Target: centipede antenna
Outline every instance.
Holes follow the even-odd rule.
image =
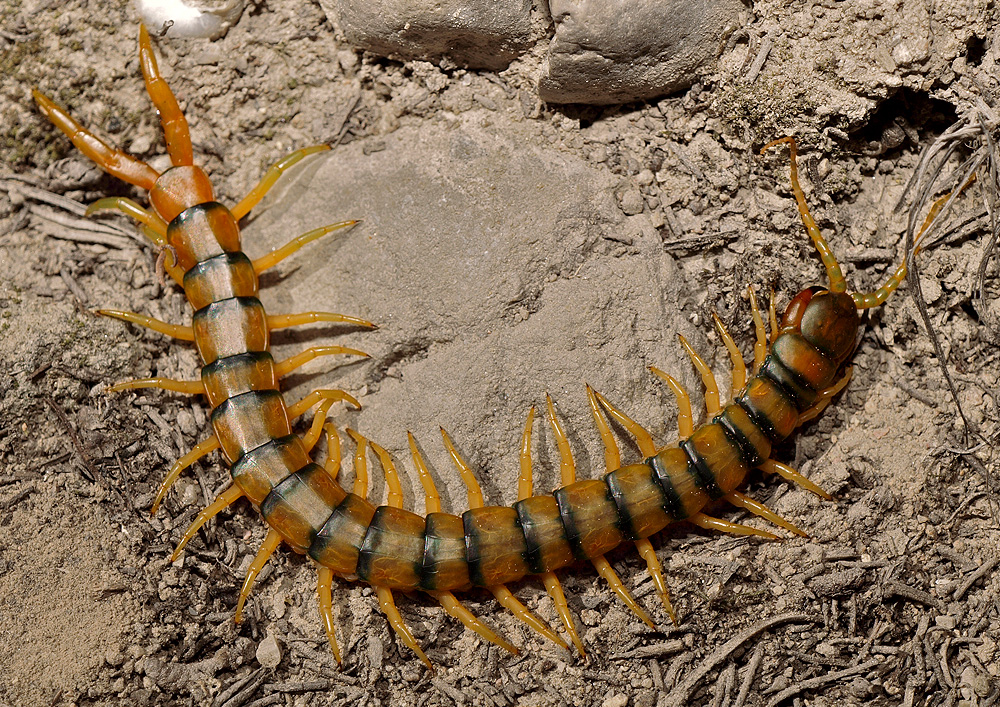
[[[690,358],[693,364],[700,374],[705,390],[704,395],[706,410],[709,417],[713,416],[721,410],[720,400],[720,396],[716,380],[710,368],[706,363],[694,350],[684,337],[678,333],[678,337],[682,346]]]
[[[439,428],[446,448],[450,457],[457,468],[467,488],[468,504],[470,509],[481,508],[484,506],[484,498],[480,487],[471,468],[460,455],[447,432],[443,428]]]
[[[289,242],[265,255],[253,260],[252,263],[255,273],[259,275],[282,261],[309,243],[331,233],[345,229],[349,229],[359,223],[357,220],[348,220],[314,229],[293,239]]]
[[[764,462],[759,468],[766,474],[777,474],[787,481],[794,483],[822,498],[829,501],[834,497],[819,486],[797,471],[786,465],[770,459]]]
[[[297,369],[306,363],[322,356],[339,355],[353,355],[368,358],[369,354],[356,349],[339,346],[318,346],[309,348],[297,354],[276,363],[274,367],[275,373],[279,378],[285,376],[292,371]]]
[[[322,322],[331,323],[344,323],[370,329],[378,329],[374,323],[357,317],[335,313],[312,311],[300,313],[277,315],[266,315],[268,329],[273,331],[279,329]]]
[[[391,589],[375,586],[380,607],[386,616],[391,626],[402,642],[414,652],[433,674],[434,667],[416,641],[412,633],[403,620],[395,604]]]
[[[716,328],[726,347],[731,359],[732,365],[732,387],[730,393],[730,399],[735,398],[739,392],[746,385],[747,377],[747,369],[741,353],[735,343],[732,337],[719,317],[713,310],[712,315]]]
[[[576,469],[568,439],[563,428],[556,415],[554,404],[550,395],[546,392],[546,402],[549,421],[556,441],[560,456],[560,469],[561,485],[566,486],[576,481]]]
[[[594,394],[602,406],[608,413],[612,417],[636,438],[637,444],[641,453],[645,457],[650,457],[656,454],[655,444],[650,433],[645,428],[612,404],[599,392],[594,391]]]
[[[281,535],[274,528],[269,528],[264,540],[248,570],[247,574],[240,592],[234,617],[234,621],[238,624],[242,622],[242,614],[245,603],[250,594],[258,574],[282,541]]]
[[[190,524],[181,540],[172,554],[170,560],[172,562],[176,561],[183,549],[205,523],[244,495],[238,486],[233,485],[217,497],[215,501],[200,512],[194,521]]]
[[[752,286],[748,286],[748,294],[751,306],[752,315],[755,331],[754,355],[753,374],[756,375],[763,363],[767,353],[767,332],[765,326],[758,304],[755,292]]]
[[[533,482],[531,448],[531,436],[536,409],[534,405],[529,410],[521,440],[519,459],[518,500],[523,500],[533,496]]]
[[[444,610],[451,616],[457,619],[465,626],[484,638],[514,655],[519,655],[520,651],[512,644],[505,640],[486,625],[456,598],[452,592],[445,591],[430,592],[431,596],[438,600]]]
[[[605,468],[608,472],[621,466],[621,456],[619,447],[610,427],[601,412],[601,408],[594,390],[590,385],[586,383],[586,390],[590,409],[604,447]]]
[[[598,572],[608,583],[612,589],[633,612],[639,618],[652,629],[656,630],[656,625],[645,611],[637,602],[625,586],[605,557],[601,555],[590,559]]]
[[[747,536],[751,535],[771,540],[778,540],[779,537],[769,532],[748,526],[734,523],[710,516],[700,512],[691,515],[686,520],[698,526],[708,530],[714,530],[742,536]]]
[[[200,443],[174,463],[161,483],[150,511],[151,515],[155,515],[162,501],[169,489],[175,482],[182,472],[196,461],[213,451],[220,448],[220,443],[217,437],[214,435]]]
[[[440,497],[433,479],[425,462],[417,446],[416,440],[412,433],[408,431],[407,433],[410,450],[420,480],[425,492],[425,514],[441,512],[441,507]]]
[[[534,614],[515,597],[505,585],[487,588],[492,592],[499,603],[512,613],[520,620],[541,635],[563,648],[568,650],[568,645],[541,619]]]
[[[96,315],[117,319],[138,325],[177,339],[187,341],[194,341],[194,332],[192,326],[175,325],[147,316],[127,311],[104,309],[95,311]]]
[[[678,381],[671,376],[655,366],[650,366],[649,370],[666,383],[676,398],[678,409],[678,415],[677,419],[679,436],[682,440],[688,438],[694,432],[692,407],[689,394]]]
[[[735,506],[749,511],[754,514],[767,520],[774,524],[802,537],[808,537],[808,534],[803,531],[793,524],[780,516],[763,504],[739,492],[734,491],[723,497],[726,501]]]
[[[326,458],[324,464],[325,469],[332,479],[336,480],[338,477],[342,461],[339,435],[332,423],[328,423],[325,427],[327,446]]]
[[[145,85],[151,100],[159,113],[166,144],[173,166],[193,166],[193,150],[187,121],[173,93],[159,71],[148,33],[144,25],[140,24],[139,43],[139,61],[145,81]]]
[[[380,463],[382,467],[388,491],[386,505],[390,507],[399,508],[403,508],[403,497],[402,488],[397,470],[391,457],[385,449],[371,440],[369,443],[379,459]]]
[[[320,565],[318,573],[317,592],[318,596],[320,613],[331,650],[338,664],[342,665],[342,660],[335,634],[332,600],[332,592],[333,572],[330,568]]]
[[[367,458],[366,453],[368,441],[365,437],[351,428],[347,428],[347,433],[356,442],[356,448],[354,456],[354,462],[355,480],[352,493],[362,498],[366,498],[368,491],[368,479]]]
[[[783,137],[768,143],[761,150],[761,154],[773,146],[780,144],[788,144],[790,156],[790,179],[801,219],[820,256],[827,273],[830,291],[836,293],[846,293],[846,281],[837,260],[808,209],[804,193],[799,182],[797,166],[797,145],[794,137]]]

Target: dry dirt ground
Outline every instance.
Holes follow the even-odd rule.
[[[189,316],[181,292],[158,281],[155,252],[122,217],[102,216],[98,234],[46,191],[84,204],[111,194],[142,196],[94,169],[32,108],[27,91],[36,84],[117,145],[162,166],[160,129],[143,91],[136,60],[136,17],[123,3],[7,1],[0,6],[0,147],[4,159],[0,218],[0,705],[713,705],[989,705],[1000,696],[998,528],[984,471],[996,474],[997,312],[972,305],[975,276],[989,237],[981,194],[972,188],[942,227],[945,242],[919,258],[925,297],[964,408],[986,442],[965,438],[914,303],[904,292],[870,315],[846,393],[776,453],[836,495],[833,504],[774,479],[751,478],[747,490],[811,534],[770,544],[673,525],[655,539],[681,620],[672,627],[634,550],[612,555],[613,565],[660,626],[653,632],[631,615],[587,566],[564,572],[564,586],[589,654],[586,661],[546,643],[477,592],[466,596],[470,607],[523,649],[513,658],[465,630],[424,597],[397,597],[403,615],[438,669],[430,675],[391,632],[369,587],[342,583],[335,588],[335,617],[346,664],[339,671],[325,644],[314,594],[315,570],[299,556],[279,551],[262,574],[241,627],[231,621],[237,591],[266,529],[249,506],[241,502],[209,524],[176,564],[167,560],[184,527],[225,486],[226,474],[213,459],[194,466],[154,518],[148,508],[167,466],[207,434],[202,403],[158,390],[106,396],[106,383],[150,374],[190,379],[197,368],[193,348],[90,313],[99,306],[129,309],[179,323]],[[750,354],[747,285],[776,292],[780,303],[823,276],[789,196],[787,154],[756,154],[763,141],[792,132],[801,137],[807,195],[854,288],[877,288],[902,256],[905,218],[892,210],[923,148],[957,116],[948,92],[991,57],[994,6],[941,4],[931,19],[923,5],[848,2],[754,6],[748,31],[733,38],[717,71],[678,97],[608,109],[544,106],[533,97],[534,53],[499,75],[379,59],[350,50],[314,3],[262,3],[251,7],[223,40],[159,42],[160,64],[191,121],[196,153],[228,204],[243,196],[270,163],[296,147],[340,138],[340,146],[299,166],[244,223],[246,250],[258,255],[311,228],[345,218],[365,219],[352,232],[314,244],[266,277],[265,303],[272,312],[331,309],[378,321],[377,332],[320,325],[274,336],[278,355],[329,342],[363,348],[370,360],[313,362],[287,382],[291,400],[319,387],[344,387],[363,402],[362,412],[336,411],[337,425],[355,427],[390,449],[403,468],[407,504],[422,511],[424,499],[406,450],[407,429],[419,439],[449,510],[464,510],[464,490],[441,445],[437,426],[447,428],[479,475],[489,504],[515,501],[518,441],[526,411],[552,393],[584,478],[601,474],[604,457],[583,394],[585,380],[650,428],[660,444],[675,440],[676,403],[646,369],[654,364],[679,376],[701,401],[699,382],[676,342],[681,331],[714,366],[728,393],[728,361],[710,324],[715,309]],[[537,489],[548,491],[557,484],[558,460],[551,433],[538,422],[535,449]],[[555,626],[559,619],[538,581],[513,587],[520,599]],[[714,513],[762,527],[757,520],[721,507]],[[376,472],[372,496],[383,499],[386,488]],[[638,451],[620,434],[627,460]]]

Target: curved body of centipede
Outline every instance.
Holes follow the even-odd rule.
[[[325,145],[296,151],[273,167],[249,196],[230,210],[215,201],[206,175],[194,165],[186,121],[158,71],[145,28],[140,30],[140,60],[149,94],[159,110],[173,167],[161,175],[141,161],[108,147],[42,94],[33,92],[41,109],[88,156],[108,172],[149,191],[150,211],[126,199],[104,199],[90,208],[118,208],[143,223],[150,238],[168,254],[166,271],[182,286],[195,311],[192,326],[172,325],[129,312],[102,309],[101,313],[195,343],[203,360],[200,380],[142,379],[115,384],[110,390],[153,387],[208,397],[214,434],[174,464],[159,490],[153,511],[182,470],[214,449],[222,450],[234,483],[197,517],[179,543],[175,557],[205,522],[243,496],[259,510],[269,529],[239,594],[237,621],[259,570],[281,542],[310,557],[319,565],[319,608],[334,655],[340,660],[333,627],[332,584],[334,576],[366,582],[376,589],[380,605],[403,642],[431,667],[394,605],[393,590],[424,591],[438,600],[447,612],[483,637],[515,653],[516,649],[473,615],[453,596],[455,591],[481,586],[537,632],[565,647],[561,638],[517,600],[506,585],[531,574],[539,577],[554,600],[567,634],[582,655],[584,650],[555,572],[577,561],[588,561],[644,622],[654,625],[617,576],[604,555],[625,542],[634,544],[647,563],[666,613],[676,620],[650,536],[679,520],[732,533],[775,538],[770,532],[708,516],[703,509],[720,498],[800,535],[802,531],[737,490],[752,468],[779,475],[829,499],[821,489],[790,468],[769,458],[773,446],[822,410],[851,377],[845,363],[856,345],[860,310],[883,303],[907,274],[905,260],[882,288],[871,294],[849,294],[838,264],[807,209],[797,178],[795,140],[784,138],[791,151],[791,179],[800,214],[827,270],[829,286],[807,288],[793,298],[778,324],[772,301],[770,342],[752,289],[750,295],[757,338],[750,377],[741,355],[717,316],[714,320],[733,361],[733,401],[722,407],[712,371],[681,336],[681,343],[702,375],[709,421],[695,428],[688,395],[673,378],[654,368],[678,397],[680,443],[658,450],[648,432],[588,386],[590,406],[605,447],[606,474],[600,479],[577,480],[568,441],[549,398],[547,411],[560,452],[562,486],[551,495],[533,495],[531,464],[532,408],[522,437],[518,501],[511,507],[486,507],[473,473],[442,429],[445,446],[467,484],[470,510],[460,515],[442,512],[437,491],[411,434],[409,444],[426,496],[426,517],[403,509],[399,476],[387,451],[354,431],[356,481],[350,493],[339,485],[340,437],[327,425],[328,458],[322,466],[309,458],[329,409],[338,400],[358,405],[346,391],[319,390],[288,407],[279,389],[278,378],[318,355],[362,353],[337,346],[316,347],[277,363],[268,351],[271,329],[321,320],[373,326],[362,319],[327,313],[267,316],[257,296],[259,273],[314,239],[355,222],[344,222],[308,233],[253,262],[242,252],[237,221],[252,208],[286,168]],[[376,507],[367,500],[367,450],[370,444],[380,461],[389,489],[387,504]],[[644,459],[624,467],[607,415],[635,436]],[[317,404],[319,409],[306,435],[294,435],[289,421]],[[941,199],[924,222],[925,229],[942,204]]]

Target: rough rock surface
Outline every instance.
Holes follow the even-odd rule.
[[[385,56],[413,59],[437,60],[444,57],[461,66],[502,71],[530,42],[530,0],[322,0],[321,4],[330,16],[334,17],[350,41],[357,46]]]
[[[550,7],[555,26],[555,35],[549,47],[547,67],[539,83],[539,95],[543,100],[556,103],[615,104],[665,95],[690,86],[696,79],[698,71],[717,58],[727,37],[740,26],[744,5],[737,0],[551,0]]]

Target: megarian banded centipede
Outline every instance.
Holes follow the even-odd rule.
[[[288,407],[277,384],[280,378],[316,356],[363,353],[340,346],[314,347],[279,363],[269,353],[270,330],[320,320],[372,327],[370,322],[334,313],[267,315],[257,296],[259,274],[311,241],[355,222],[347,221],[312,231],[253,262],[243,253],[237,223],[291,165],[328,146],[300,149],[273,166],[250,194],[230,210],[215,201],[208,177],[194,162],[186,121],[157,67],[147,32],[140,28],[140,61],[148,92],[161,117],[172,168],[160,174],[143,162],[105,144],[42,94],[33,92],[42,111],[89,157],[109,173],[149,191],[151,210],[122,198],[98,200],[89,211],[114,207],[141,222],[152,241],[164,250],[166,271],[184,290],[195,311],[192,327],[170,324],[130,312],[104,309],[100,312],[196,344],[202,359],[201,381],[144,378],[112,385],[110,391],[149,387],[208,397],[214,434],[176,462],[163,481],[152,508],[155,513],[167,490],[186,467],[215,449],[222,449],[234,484],[198,515],[177,547],[174,558],[205,522],[244,495],[261,513],[269,529],[239,594],[237,621],[260,568],[282,542],[319,564],[319,608],[334,656],[341,660],[333,628],[332,585],[334,575],[363,581],[375,587],[381,608],[400,637],[430,668],[430,663],[396,610],[392,590],[422,590],[437,599],[448,612],[483,637],[514,653],[517,649],[472,615],[452,593],[473,586],[486,587],[522,621],[561,646],[565,642],[519,602],[506,585],[528,575],[539,575],[557,607],[567,634],[582,655],[583,649],[555,571],[579,560],[589,560],[643,622],[654,624],[617,577],[604,555],[625,542],[634,542],[647,564],[666,612],[675,617],[650,535],[679,520],[729,532],[775,538],[771,533],[705,515],[701,509],[721,498],[798,534],[798,528],[736,490],[753,467],[774,472],[826,498],[821,488],[769,457],[772,445],[788,437],[798,425],[820,413],[851,377],[844,363],[853,351],[859,328],[859,310],[882,304],[906,276],[905,260],[877,292],[850,294],[834,255],[810,215],[797,178],[795,141],[789,137],[774,142],[790,145],[792,185],[803,222],[826,268],[829,286],[806,288],[791,300],[779,325],[772,304],[770,341],[752,290],[750,294],[757,338],[751,377],[732,338],[716,316],[716,325],[732,359],[734,400],[723,408],[712,372],[682,337],[681,342],[703,377],[709,422],[695,428],[689,396],[673,378],[656,369],[679,400],[679,444],[659,450],[646,430],[588,386],[586,393],[605,448],[606,474],[600,479],[577,481],[569,443],[549,398],[546,403],[561,457],[562,486],[551,495],[533,495],[530,446],[534,410],[529,413],[522,440],[518,501],[511,507],[486,507],[474,475],[445,433],[444,443],[467,484],[470,509],[460,516],[442,512],[434,484],[411,435],[410,446],[426,495],[426,517],[404,510],[398,474],[386,450],[353,431],[357,479],[351,493],[338,485],[339,437],[327,426],[328,458],[322,466],[308,456],[321,435],[327,412],[336,401],[358,402],[345,391],[319,390]],[[389,493],[386,506],[367,502],[366,447],[373,448],[385,472]],[[644,460],[625,467],[605,416],[610,416],[635,436]],[[290,420],[318,404],[319,410],[305,436],[293,435]]]

